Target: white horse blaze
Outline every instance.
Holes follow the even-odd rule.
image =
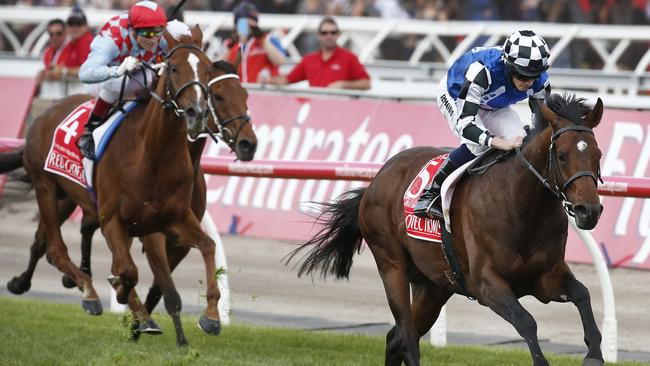
[[[194,73],[196,82],[199,82],[198,73],[198,65],[200,61],[198,57],[193,53],[188,54],[188,62],[190,65]],[[201,88],[197,85],[194,85],[195,90],[197,94],[197,99],[200,99],[202,96],[202,92]]]
[[[580,152],[584,152],[587,149],[588,145],[587,143],[582,140],[577,143],[577,147]]]

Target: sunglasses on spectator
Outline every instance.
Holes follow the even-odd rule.
[[[522,75],[518,73],[513,71],[512,73],[513,77],[520,81],[525,82],[537,80],[538,76],[533,77]]]
[[[54,32],[48,32],[48,33],[50,37],[55,36],[60,36],[64,34],[64,32],[62,31],[56,31]]]
[[[163,30],[159,30],[153,29],[155,30],[149,29],[138,29],[140,30],[136,30],[136,34],[145,38],[150,38],[159,37],[163,32]]]
[[[330,31],[319,31],[319,34],[323,36],[330,35],[336,35],[340,32],[337,30],[334,30]]]

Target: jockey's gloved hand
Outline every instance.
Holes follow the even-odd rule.
[[[140,61],[136,58],[131,56],[127,56],[118,67],[117,72],[117,76],[122,76],[127,73],[132,71],[140,67]]]

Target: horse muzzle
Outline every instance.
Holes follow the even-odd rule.
[[[188,107],[183,110],[183,116],[186,122],[188,135],[193,139],[198,137],[198,135],[204,131],[208,120],[209,108],[208,110],[207,106],[197,103],[193,106]]]
[[[238,159],[242,161],[249,161],[253,160],[256,151],[257,145],[257,141],[251,141],[247,139],[239,139],[235,144],[235,152]]]
[[[599,203],[597,204],[580,204],[573,207],[575,217],[576,225],[581,229],[585,230],[589,230],[593,229],[596,225],[600,217],[603,210],[603,206]]]

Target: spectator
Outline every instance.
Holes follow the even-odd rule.
[[[334,19],[330,17],[325,17],[318,26],[318,34],[321,50],[305,55],[300,63],[296,65],[288,75],[271,78],[270,83],[280,85],[298,82],[304,80],[308,80],[311,87],[324,87],[344,89],[355,89],[366,90],[371,88],[370,78],[364,67],[353,53],[337,45],[337,40],[339,36],[339,29]]]
[[[89,29],[86,17],[82,9],[75,6],[71,12],[67,19],[67,29],[68,39],[61,56],[61,68],[55,66],[55,76],[61,77],[70,76],[78,77],[79,68],[86,60],[90,52],[90,46],[93,40],[93,36]]]
[[[50,21],[47,26],[47,31],[50,39],[47,47],[43,55],[44,70],[39,73],[38,78],[39,82],[50,77],[50,70],[58,63],[66,41],[65,28],[65,24],[62,20],[57,18]]]
[[[263,77],[275,76],[279,74],[278,67],[285,62],[285,52],[277,38],[263,32],[258,26],[258,13],[257,8],[252,4],[247,2],[243,2],[234,9],[235,28],[232,33],[230,38],[226,40],[225,44],[227,52],[221,58],[226,60],[232,63],[236,63],[238,57],[242,57],[238,69],[238,73],[242,82],[255,83],[259,82],[260,74]]]

